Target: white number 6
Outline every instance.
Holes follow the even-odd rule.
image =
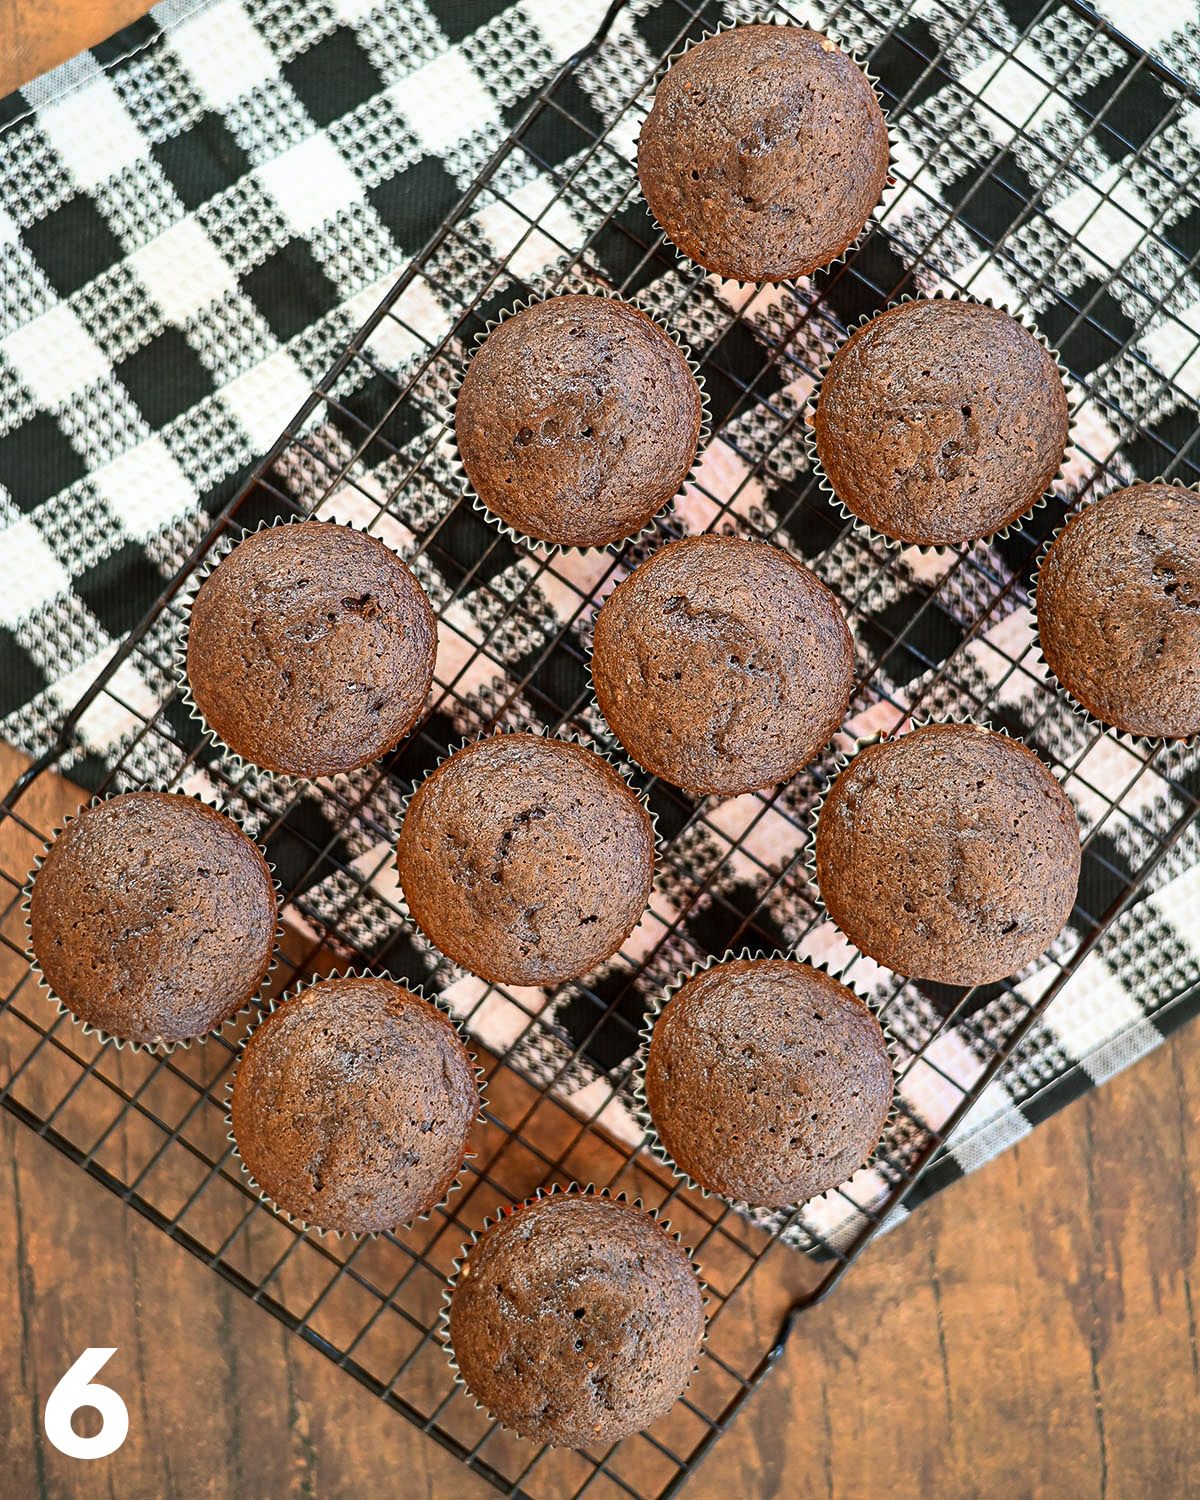
[[[129,1420],[126,1404],[117,1391],[91,1380],[116,1352],[115,1348],[88,1347],[59,1380],[47,1400],[44,1417],[45,1433],[55,1448],[72,1458],[88,1460],[106,1457],[119,1449],[127,1436]],[[90,1437],[80,1437],[71,1426],[72,1415],[82,1407],[91,1407],[99,1411],[102,1419],[101,1431]]]

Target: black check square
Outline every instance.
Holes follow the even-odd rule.
[[[262,264],[241,277],[242,288],[280,341],[285,343],[327,312],[339,301],[337,288],[316,260],[306,241],[296,238],[269,256]]]
[[[158,429],[214,391],[213,378],[178,328],[168,327],[115,368],[117,376],[151,426]]]
[[[45,412],[39,412],[0,438],[0,480],[17,506],[26,513],[85,475],[87,471],[83,459],[70,442],[53,416]]]
[[[1177,102],[1150,73],[1135,63],[1095,83],[1078,99],[1081,107],[1098,118],[1093,133],[1107,155],[1116,162],[1142,148],[1154,133],[1163,127],[1177,108]]]
[[[315,123],[323,128],[380,92],[383,87],[383,79],[349,27],[339,27],[333,33],[299,54],[282,69],[284,77]]]
[[[250,160],[219,114],[210,111],[202,115],[189,129],[159,143],[153,149],[153,155],[186,209],[192,211],[238,181],[250,169]]]
[[[440,159],[434,156],[425,156],[412,166],[379,184],[368,192],[368,199],[401,248],[413,250],[427,237],[427,226],[433,226],[448,214],[461,196],[461,190]]]
[[[0,720],[6,719],[34,699],[50,685],[51,680],[10,629],[0,624],[0,664],[4,665],[0,673]]]
[[[92,197],[88,193],[79,192],[25,230],[22,237],[52,286],[63,298],[68,296],[123,258],[122,246]]]
[[[110,637],[119,639],[135,626],[145,611],[147,602],[154,599],[161,590],[165,580],[143,548],[136,542],[128,541],[96,563],[73,581],[75,591],[96,617]]]

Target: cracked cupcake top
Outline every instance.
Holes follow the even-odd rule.
[[[881,197],[889,172],[887,127],[872,85],[855,61],[825,35],[803,27],[750,24],[726,30],[688,49],[670,68],[658,88],[638,143],[638,178],[651,213],[675,246],[702,266],[724,277],[772,282],[806,275],[840,256],[858,236]]]
[[[654,873],[654,833],[650,815],[621,775],[603,757],[576,743],[519,732],[490,736],[457,750],[419,785],[410,801],[398,839],[397,862],[400,883],[413,918],[432,941],[455,962],[495,984],[555,984],[586,972],[615,952],[643,915]]]
[[[192,607],[187,646],[187,677],[194,701],[210,727],[236,754],[264,769],[312,778],[365,766],[396,745],[420,715],[432,681],[437,644],[436,620],[421,585],[398,556],[378,538],[331,522],[309,521],[278,525],[250,534],[220,562],[200,587]]]
[[[878,1144],[893,1097],[893,1069],[881,1027],[869,1007],[837,979],[805,963],[781,959],[735,959],[706,969],[687,980],[669,1000],[654,1025],[645,1072],[645,1097],[656,1132],[675,1165],[706,1189],[755,1206],[784,1207],[799,1204],[849,1179]]]
[[[614,589],[596,618],[592,670],[599,706],[614,733],[637,764],[695,795],[735,795],[789,780],[830,740],[844,718],[854,680],[854,643],[835,596],[812,572],[781,549],[763,543],[708,534],[677,540],[655,553]]]
[[[1016,520],[1042,497],[1060,469],[1069,434],[1069,411],[1063,383],[1052,355],[1024,325],[999,308],[953,299],[901,302],[859,327],[834,355],[819,388],[812,424],[820,461],[837,496],[851,512],[883,535],[908,544],[949,545],[989,536]]]
[[[392,980],[363,976],[324,979],[287,999],[250,1034],[238,1063],[230,1111],[237,1150],[256,1183],[280,1208],[318,1228],[351,1233],[369,1233],[402,1226],[442,1202],[458,1175],[480,1099],[474,1068],[453,1024],[444,1013]]]
[[[30,913],[32,946],[49,988],[79,1020],[119,1038],[139,1043],[186,1040],[209,1034],[255,996],[266,976],[273,952],[277,917],[276,898],[270,870],[256,844],[227,816],[188,796],[141,790],[117,796],[81,811],[61,832],[49,850],[34,882]]]
[[[830,916],[846,936],[865,953],[900,974],[957,986],[983,984],[1007,977],[1042,955],[1067,921],[1074,904],[1080,872],[1079,830],[1072,804],[1055,778],[1030,749],[1006,736],[969,723],[928,725],[861,750],[833,783],[821,809],[815,843],[818,888]]]
[[[522,534],[551,543],[583,547],[602,546],[635,535],[679,490],[694,460],[702,419],[701,391],[681,349],[646,313],[628,303],[599,295],[569,294],[547,298],[504,319],[489,335],[469,363],[456,406],[454,430],[470,484],[490,511]]]

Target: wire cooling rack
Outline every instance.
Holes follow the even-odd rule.
[[[3,805],[29,862],[3,872],[3,1104],[86,1170],[507,1493],[533,1496],[673,1494],[773,1362],[796,1312],[832,1287],[1075,970],[1179,860],[1197,810],[1196,754],[1123,744],[1077,719],[1043,682],[1025,630],[1031,560],[1063,512],[1057,502],[991,548],[895,553],[852,532],[813,481],[804,451],[803,412],[819,364],[856,318],[905,292],[952,288],[1018,297],[1064,354],[1082,412],[1062,496],[1156,474],[1198,479],[1195,406],[1143,353],[1151,318],[1170,332],[1177,370],[1198,354],[1196,335],[1176,315],[1200,208],[1194,184],[1172,174],[1174,133],[1200,94],[1077,1],[996,8],[839,3],[809,16],[860,48],[879,79],[897,145],[894,185],[869,237],[844,263],[800,285],[761,291],[720,285],[674,257],[640,206],[631,148],[665,58],[737,8],[617,2],[594,40],[537,94],[459,205],[338,360],[293,423]],[[663,538],[709,527],[762,536],[792,548],[840,590],[860,646],[861,683],[848,722],[858,732],[941,711],[993,720],[1036,744],[1074,796],[1086,833],[1080,900],[1067,931],[1033,973],[978,991],[907,985],[858,959],[849,971],[880,999],[902,1054],[901,1109],[875,1165],[814,1207],[758,1220],[682,1189],[641,1146],[629,1112],[629,1075],[646,1001],[688,963],[729,947],[837,955],[805,871],[808,809],[827,781],[833,751],[787,789],[726,803],[699,802],[643,777],[667,843],[652,909],[622,954],[598,974],[556,996],[491,988],[456,972],[403,923],[390,873],[396,808],[410,781],[462,736],[500,724],[575,730],[612,749],[587,693],[587,644],[596,597]],[[54,1012],[27,974],[20,895],[33,854],[53,829],[33,816],[30,788],[60,761],[87,713],[123,713],[132,727],[101,791],[155,784],[213,794],[267,844],[283,878],[287,934],[276,986],[361,961],[442,987],[482,1045],[490,1101],[461,1194],[415,1230],[355,1243],[300,1235],[255,1200],[230,1155],[223,1113],[233,1046],[221,1038],[162,1059],[103,1046]],[[664,1210],[695,1250],[710,1289],[711,1338],[689,1395],[650,1432],[594,1453],[540,1449],[501,1431],[455,1387],[435,1334],[446,1274],[465,1237],[498,1205],[573,1179],[627,1191]],[[204,558],[262,520],[315,513],[369,524],[410,558],[438,607],[443,645],[429,718],[386,763],[315,788],[285,788],[214,751],[186,712],[172,672],[185,588]],[[585,561],[516,546],[463,501],[446,424],[451,390],[475,334],[522,295],[590,285],[640,297],[689,339],[712,397],[714,429],[693,483],[657,537]],[[771,1349],[755,1341],[747,1287],[779,1238],[797,1247],[807,1286]],[[1129,231],[1117,265],[1097,277],[1086,230],[1119,209],[1130,177],[1174,208]],[[1079,185],[1091,206],[1064,230],[1061,194]],[[1190,975],[1165,965],[1163,1003],[1184,1001]],[[921,103],[944,88],[953,107],[935,132]],[[1034,107],[1023,124],[1004,113],[1015,80]],[[159,693],[129,692],[126,662]],[[1146,264],[1160,267],[1153,302],[1144,286]]]

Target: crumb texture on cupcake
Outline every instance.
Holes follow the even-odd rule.
[[[456,404],[455,427],[460,453],[472,487],[489,510],[519,533],[545,542],[578,547],[602,546],[633,536],[677,494],[693,462],[703,419],[700,388],[680,347],[642,310],[611,297],[569,293],[538,302],[503,320],[482,343],[468,366]]]
[[[1200,733],[1200,493],[1165,483],[1142,483],[1114,492],[1083,508],[1052,543],[1039,571],[1036,602],[1039,639],[1047,664],[1065,690],[1096,718],[1119,729],[1146,737],[1186,738]]]
[[[187,642],[187,676],[192,697],[211,730],[238,755],[266,770],[312,778],[363,767],[396,745],[420,715],[432,681],[437,645],[437,625],[426,595],[408,567],[379,538],[334,523],[307,521],[277,525],[248,535],[204,580],[193,603]]]
[[[829,741],[844,719],[854,681],[854,644],[836,597],[812,572],[778,547],[725,536],[709,535],[676,540],[654,554],[616,588],[599,611],[595,625],[592,671],[599,708],[627,752],[642,767],[695,795],[736,795],[789,780]]]
[[[654,831],[650,815],[622,776],[603,758],[580,744],[526,733],[492,735],[459,749],[418,786],[410,801],[398,838],[397,863],[401,887],[414,920],[443,953],[472,972],[495,983],[527,985],[558,983],[586,972],[614,953],[643,916],[654,873]]]
[[[886,187],[889,160],[887,126],[871,83],[855,61],[821,33],[801,27],[749,24],[719,33],[688,49],[671,67],[659,85],[638,145],[638,177],[651,214],[675,246],[698,264],[722,276],[752,282],[772,282],[804,276],[838,258],[859,235]]]
[[[448,1016],[391,979],[351,976],[323,980],[289,997],[250,1034],[237,1066],[231,1105],[232,1127],[239,1155],[256,1183],[279,1207],[316,1228],[351,1233],[372,1233],[405,1225],[443,1201],[461,1171],[471,1127],[480,1106],[474,1066]]]
[[[526,1438],[574,1448],[609,1443],[649,1426],[667,1412],[686,1388],[700,1353],[705,1325],[702,1292],[686,1252],[648,1213],[619,1201],[574,1192],[537,1199],[505,1215],[481,1234],[459,1270],[449,1307],[449,1336],[455,1361],[468,1390],[499,1422]]]
[[[694,975],[670,998],[654,1026],[645,1073],[645,1095],[656,1133],[674,1164],[703,1188],[754,1206],[794,1206],[847,1180],[867,1160],[880,1138],[892,1101],[893,1070],[883,1033],[869,1007],[839,981],[805,963],[781,959],[729,960]]]
[[[1019,518],[1044,495],[1061,466],[1069,434],[1069,410],[1063,383],[1054,358],[1033,333],[1003,310],[949,298],[902,303],[883,312],[855,331],[834,355],[820,386],[812,423],[820,461],[838,498],[857,517],[882,535],[908,544],[951,545],[989,536]]]
[[[1072,805],[1056,779],[1031,750],[1006,736],[971,724],[932,724],[861,750],[834,782],[819,813],[815,851],[819,892],[834,923],[865,953],[900,974],[960,987],[990,982],[1009,976],[1043,954],[1068,920],[1076,896],[1080,869],[1079,829]]]
[[[270,871],[258,847],[229,818],[193,798],[153,790],[120,795],[81,811],[53,842],[33,884],[30,913],[32,948],[50,991],[81,1021],[121,1039],[141,1043],[190,1040],[210,1034],[257,994],[272,960],[277,919],[276,895]]]

